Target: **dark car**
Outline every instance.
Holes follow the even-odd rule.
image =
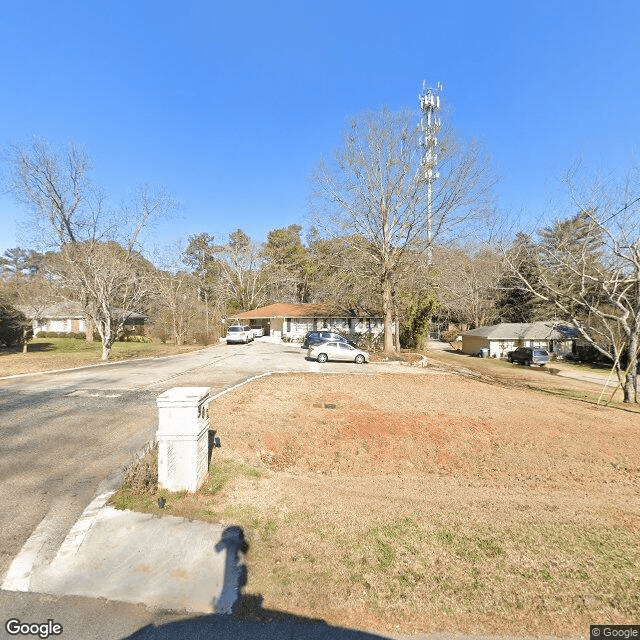
[[[337,332],[326,330],[321,330],[317,331],[311,331],[306,333],[303,341],[302,348],[309,348],[317,344],[329,341],[345,342],[355,347],[355,344],[339,333]]]
[[[542,348],[521,347],[508,353],[506,358],[512,363],[520,363],[529,366],[532,364],[543,366],[550,361],[550,357],[548,351]]]

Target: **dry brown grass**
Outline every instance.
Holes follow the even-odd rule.
[[[259,380],[217,400],[211,407],[212,424],[223,445],[214,451],[212,481],[199,494],[171,497],[169,513],[239,524],[245,529],[249,543],[247,593],[263,595],[265,608],[326,620],[332,624],[409,632],[441,630],[506,634],[583,635],[591,622],[636,623],[640,615],[640,491],[639,416],[615,409],[602,408],[525,389],[505,388],[455,376],[424,372],[401,375],[281,375]]]

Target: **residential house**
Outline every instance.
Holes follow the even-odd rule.
[[[303,337],[306,332],[325,328],[332,329],[353,337],[359,335],[368,334],[374,337],[379,335],[383,332],[384,324],[382,316],[355,309],[346,310],[330,303],[313,303],[297,304],[278,303],[239,313],[228,318],[229,324],[245,323],[262,326],[266,334],[285,339],[294,339]]]
[[[491,357],[506,357],[508,352],[519,347],[541,347],[560,358],[575,352],[576,346],[576,341],[579,337],[579,333],[572,325],[556,321],[521,323],[502,323],[462,332],[462,352],[471,355],[479,354],[482,349],[488,349]]]
[[[68,301],[49,305],[39,308],[29,305],[23,305],[19,308],[32,323],[34,336],[42,332],[78,333],[82,332],[86,333],[87,327],[80,303]],[[139,331],[148,319],[145,315],[131,312],[128,316],[124,326],[126,331]]]

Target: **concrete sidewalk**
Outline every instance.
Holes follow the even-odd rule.
[[[223,526],[191,521],[170,516],[161,517],[105,507],[98,512],[80,544],[71,537],[67,538],[50,566],[32,579],[31,590],[56,595],[75,595],[106,598],[110,600],[145,604],[156,608],[202,613],[230,613],[240,587],[242,572],[234,547],[239,547],[240,542],[235,531],[225,531]]]
[[[193,613],[230,613],[246,578],[242,558],[245,546],[243,533],[239,527],[228,527],[169,516],[161,517],[104,506],[111,492],[96,497],[70,531],[52,561],[44,566],[29,562],[29,541],[11,566],[3,584],[3,589],[66,596],[72,595],[141,604],[159,609]]]

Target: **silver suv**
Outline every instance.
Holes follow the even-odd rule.
[[[543,366],[550,361],[550,357],[548,351],[542,348],[521,347],[508,353],[507,356],[508,361],[512,363],[520,363],[529,366],[532,364]]]

